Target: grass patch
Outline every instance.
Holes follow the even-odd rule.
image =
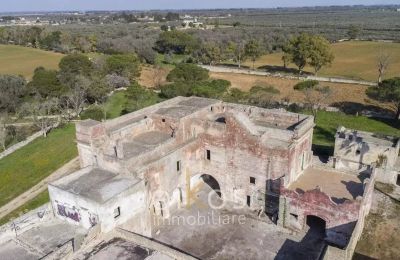
[[[400,66],[400,43],[379,42],[363,41],[351,41],[347,42],[344,42],[332,44],[332,50],[335,56],[335,59],[332,66],[324,68],[319,72],[319,75],[324,76],[332,76],[359,79],[371,81],[377,81],[378,77],[377,62],[378,54],[383,51],[387,53],[391,56],[391,63],[386,73],[385,72],[387,78],[393,77],[398,75],[398,69]],[[271,66],[283,66],[283,63],[281,59],[282,55],[281,53],[273,53],[275,54],[265,55],[256,61],[256,67]],[[304,71],[313,72],[313,68],[307,66]],[[244,65],[251,67],[253,62],[247,61]],[[296,68],[292,63],[288,68]]]
[[[31,48],[13,45],[0,45],[0,74],[21,75],[28,79],[31,79],[34,71],[37,67],[42,66],[48,69],[58,69],[58,65],[63,55],[58,53]]]
[[[37,195],[37,196],[23,205],[19,207],[5,216],[1,219],[0,220],[0,226],[5,224],[12,220],[17,218],[24,214],[41,206],[50,201],[49,196],[48,190],[46,188],[46,190]]]
[[[343,113],[319,111],[317,116],[316,125],[315,130],[314,128],[313,144],[321,149],[332,150],[333,145],[334,147],[335,135],[338,126],[343,126],[347,128],[381,134],[393,136],[400,136],[400,121],[390,120],[377,119],[361,116],[347,115]]]
[[[16,151],[10,155],[0,160],[0,206],[2,206],[29,189],[71,160],[77,156],[77,150],[75,141],[75,127],[72,123],[62,128],[56,129],[49,134],[47,138],[41,137],[24,147]]]
[[[183,54],[171,54],[168,56],[169,55],[160,54],[158,53],[156,57],[156,64],[166,68],[173,69],[177,63],[178,64],[184,62],[190,56]]]
[[[106,103],[104,105],[104,109],[106,114],[106,118],[108,119],[112,119],[120,116],[122,111],[125,109],[125,105],[128,99],[126,95],[126,91],[117,91],[107,99]]]

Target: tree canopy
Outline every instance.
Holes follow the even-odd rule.
[[[61,81],[68,81],[71,76],[74,75],[80,75],[87,76],[91,74],[93,70],[93,65],[92,63],[86,55],[80,54],[72,54],[66,56],[62,58],[59,64]]]
[[[192,82],[208,80],[209,78],[209,74],[208,70],[205,69],[198,66],[194,64],[183,64],[183,63],[178,65],[167,75],[167,80],[171,82],[183,81],[187,81]]]
[[[62,85],[58,78],[58,71],[54,70],[48,70],[42,67],[38,67],[40,68],[35,69],[34,74],[32,80],[28,85],[30,92],[35,92],[39,94],[43,97],[59,97],[67,91],[66,86]]]
[[[158,51],[162,53],[170,53],[181,54],[190,53],[198,47],[199,47],[199,41],[191,35],[187,33],[175,30],[171,31],[162,32],[159,36],[158,40],[156,42],[155,46]]]
[[[125,77],[133,81],[139,76],[140,76],[140,61],[136,54],[117,54],[116,55],[112,55],[107,58],[106,63],[106,74],[115,74],[119,76]]]
[[[316,75],[322,67],[329,65],[333,62],[334,58],[333,54],[332,54],[329,42],[323,37],[318,35],[312,35],[303,33],[298,36],[291,39],[287,45],[283,47],[284,55],[284,59],[285,63],[289,60],[295,64],[298,68],[301,74],[306,65],[311,65],[314,69]]]
[[[0,109],[10,112],[14,112],[17,108],[17,104],[21,103],[23,95],[26,93],[26,82],[24,78],[20,76],[8,75],[0,75]]]
[[[368,88],[366,92],[367,95],[371,98],[378,101],[383,102],[387,102],[391,104],[395,111],[395,117],[396,119],[400,119],[400,77],[384,80],[377,86],[373,86]]]

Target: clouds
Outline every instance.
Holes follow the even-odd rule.
[[[400,0],[304,0],[300,1],[288,0],[281,0],[279,1],[273,0],[193,0],[3,0],[0,6],[0,12],[27,11],[44,11],[67,10],[137,10],[160,9],[183,9],[226,8],[255,8],[262,7],[266,8],[271,7],[284,7],[324,5],[353,5],[362,4],[366,5],[383,4],[400,4]]]

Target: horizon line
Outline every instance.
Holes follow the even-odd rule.
[[[0,14],[13,13],[27,13],[25,14],[34,13],[48,13],[55,12],[53,13],[70,12],[122,12],[126,11],[131,12],[138,12],[165,11],[205,11],[210,10],[208,11],[227,10],[261,10],[284,9],[293,9],[312,8],[347,7],[400,7],[400,4],[381,4],[363,5],[357,4],[359,5],[321,5],[289,6],[265,7],[242,7],[228,8],[230,7],[222,8],[224,7],[218,8],[195,8],[191,9],[183,8],[185,9],[177,8],[153,9],[75,9],[41,10],[9,11],[0,11]]]

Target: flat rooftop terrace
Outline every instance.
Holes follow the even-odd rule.
[[[313,168],[309,168],[293,183],[287,188],[291,190],[295,190],[300,189],[304,191],[315,190],[313,189],[319,188],[336,202],[344,199],[351,200],[355,200],[359,196],[363,196],[364,189],[362,181],[362,177],[351,174],[337,172],[337,171],[326,169]]]
[[[55,185],[62,189],[71,193],[85,197],[99,203],[103,203],[117,195],[123,192],[136,185],[140,180],[132,178],[123,177],[119,175],[103,170],[98,169],[93,169],[90,171],[85,173],[74,179],[66,181],[65,183],[59,183]]]
[[[399,141],[399,139],[395,137],[382,135],[374,133],[353,130],[349,129],[345,129],[341,131],[339,127],[338,133],[340,137],[344,139],[345,135],[350,136],[355,140],[357,140],[380,145],[391,147],[395,147]]]
[[[158,131],[151,131],[139,135],[135,137],[128,142],[123,143],[123,153],[125,158],[132,158],[144,153],[152,150],[158,146],[172,139],[170,134]]]

